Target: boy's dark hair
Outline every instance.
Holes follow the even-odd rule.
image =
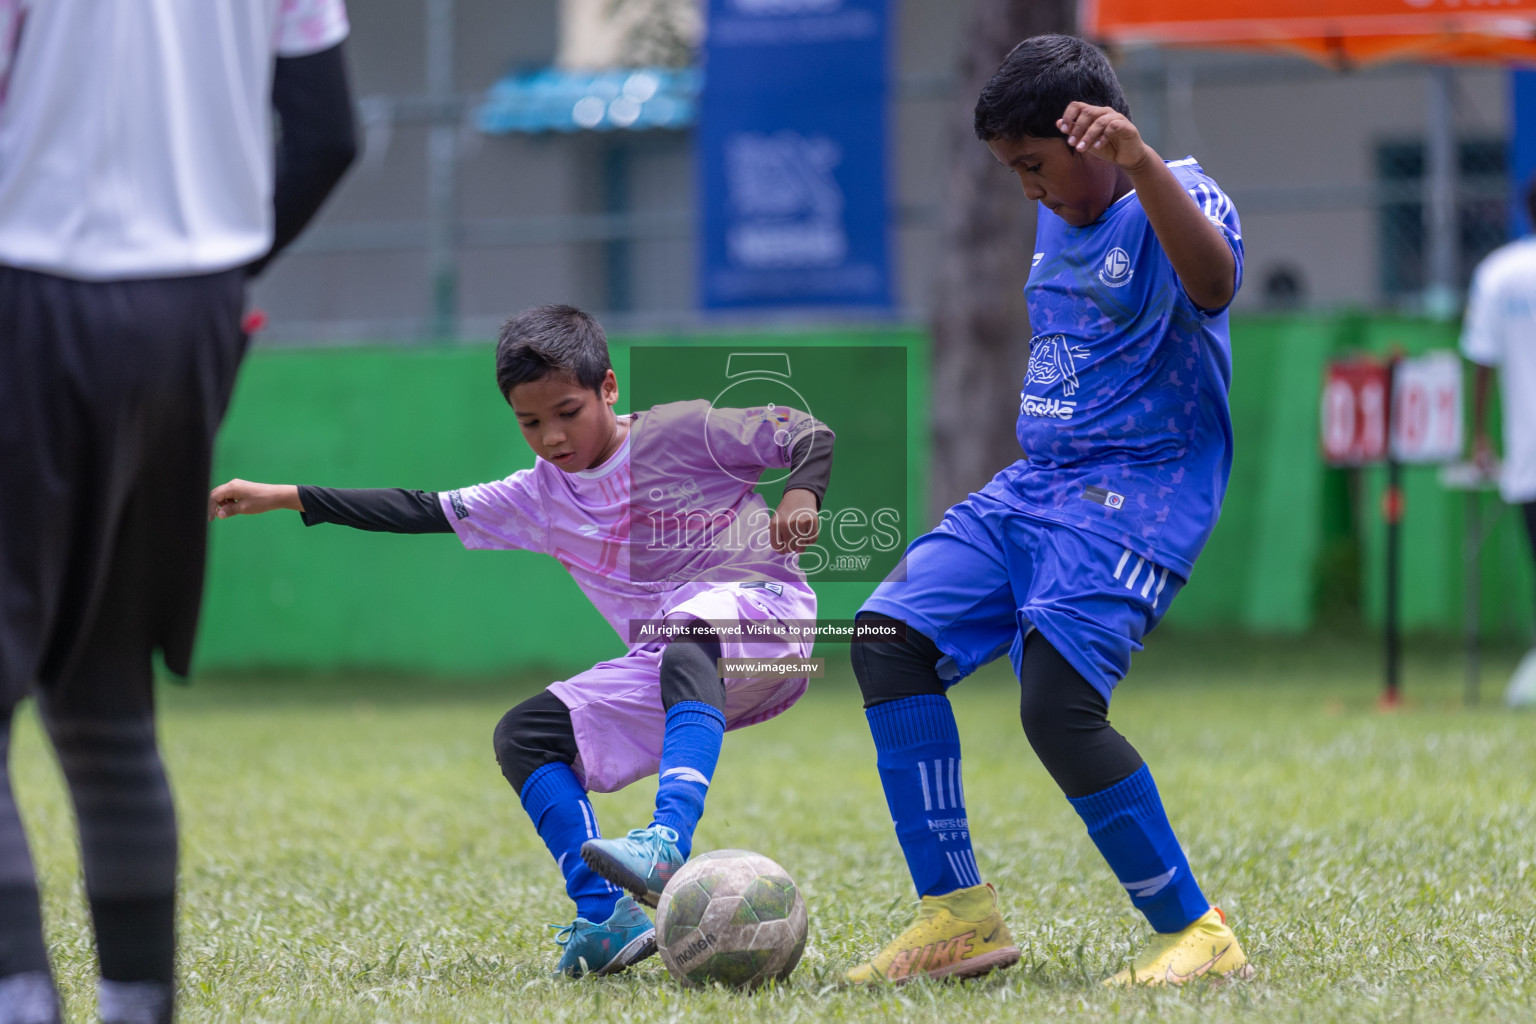
[[[981,91],[974,112],[974,131],[979,140],[1061,137],[1056,124],[1070,103],[1079,100],[1092,105],[1110,107],[1129,117],[1130,110],[1124,92],[1106,56],[1098,47],[1080,38],[1064,35],[1041,35],[1025,39],[1010,52]]]
[[[1536,175],[1527,182],[1524,192],[1524,198],[1527,215],[1532,226],[1536,228]]]
[[[496,358],[497,384],[503,396],[510,401],[510,390],[519,384],[542,380],[552,375],[568,376],[584,387],[598,392],[611,365],[604,329],[590,314],[569,305],[543,305],[526,310],[508,319],[499,331]]]

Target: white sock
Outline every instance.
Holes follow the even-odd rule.
[[[171,1018],[172,988],[164,983],[151,981],[131,982],[120,982],[101,979],[98,984],[99,1014],[104,1024],[169,1024]]]
[[[0,1024],[59,1024],[62,1018],[58,996],[51,978],[47,972],[35,971],[11,975],[0,979]]]

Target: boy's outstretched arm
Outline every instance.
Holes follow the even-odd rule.
[[[1057,127],[1068,136],[1067,144],[1079,152],[1114,163],[1126,172],[1152,227],[1191,300],[1202,309],[1220,309],[1232,300],[1236,286],[1236,260],[1221,230],[1208,219],[1157,154],[1142,138],[1130,119],[1112,108],[1093,106],[1075,101],[1068,106]]]
[[[296,485],[277,485],[251,482],[239,479],[234,479],[213,489],[209,495],[208,516],[209,520],[245,514],[256,514],[276,510],[304,511]]]
[[[437,493],[400,489],[346,489],[254,483],[237,479],[215,488],[209,496],[209,519],[284,509],[300,512],[305,525],[332,523],[367,531],[413,534],[453,532],[440,506]]]

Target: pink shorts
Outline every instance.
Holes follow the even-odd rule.
[[[623,656],[596,664],[592,669],[548,687],[570,710],[579,756],[572,768],[588,791],[613,792],[658,771],[665,717],[660,691],[659,675],[664,643],[635,647]],[[734,584],[696,584],[682,588],[660,617],[670,620],[691,618],[717,622],[747,620],[814,620],[817,600],[808,586],[778,583],[757,587]],[[803,676],[726,678],[726,729],[733,730],[765,721],[787,710],[807,691],[808,679]],[[722,658],[764,658],[809,657],[813,640],[742,643],[728,640],[722,644]]]

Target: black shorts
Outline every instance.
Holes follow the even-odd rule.
[[[152,654],[159,648],[169,669],[184,675],[189,667],[204,575],[207,494],[213,441],[227,404],[246,341],[240,325],[246,276],[242,269],[195,277],[116,282],[84,282],[0,266],[0,707],[14,706],[35,684],[62,703],[107,713],[148,700]]]
[[[1536,556],[1536,501],[1532,501],[1521,504],[1523,519],[1533,556]]]

